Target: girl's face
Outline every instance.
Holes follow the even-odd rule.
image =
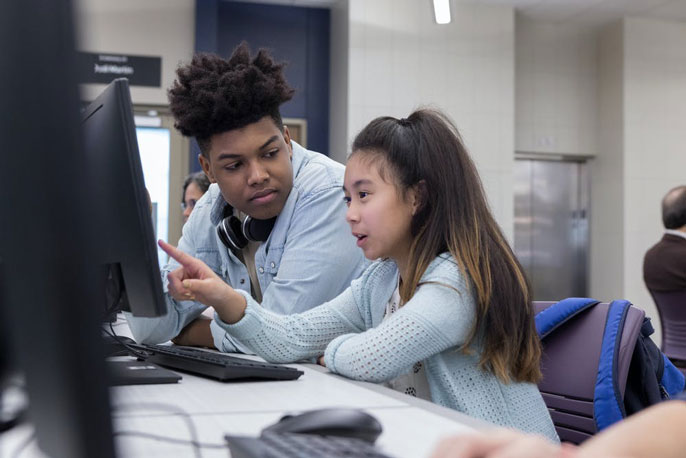
[[[380,175],[377,166],[362,154],[358,153],[351,158],[346,167],[344,179],[345,202],[348,207],[346,218],[357,241],[357,245],[363,250],[365,257],[371,260],[388,257],[396,261],[401,270],[405,266],[412,239],[410,228],[412,218],[417,208],[417,195],[412,189],[403,197],[389,175],[385,181]],[[389,166],[386,175],[391,174]]]

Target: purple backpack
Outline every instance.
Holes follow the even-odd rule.
[[[543,378],[539,386],[561,440],[579,443],[606,427],[648,406],[669,398],[684,390],[684,376],[657,347],[649,337],[654,331],[644,311],[632,306],[630,302],[623,300],[604,303],[588,298],[568,298],[556,303],[548,302],[534,302],[536,327],[543,344],[543,356],[541,362]]]

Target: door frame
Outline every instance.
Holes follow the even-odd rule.
[[[575,215],[577,227],[584,219],[587,225],[586,232],[586,250],[582,253],[585,272],[584,278],[575,280],[583,284],[587,295],[590,290],[590,280],[591,238],[592,216],[591,200],[592,190],[591,172],[593,155],[545,153],[517,151],[514,156],[515,161],[522,160],[573,163],[581,165],[578,177],[578,198],[581,210],[584,214]],[[516,198],[513,192],[513,200]],[[516,230],[516,226],[512,229]]]
[[[133,109],[135,117],[147,117],[152,119],[159,118],[159,127],[168,129],[170,133],[170,161],[169,184],[169,204],[168,213],[169,217],[168,226],[169,230],[168,237],[168,243],[176,245],[181,236],[183,223],[182,211],[180,203],[182,198],[183,182],[189,171],[190,140],[182,135],[174,126],[174,119],[168,106],[159,105],[134,104]]]

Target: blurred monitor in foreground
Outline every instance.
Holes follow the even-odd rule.
[[[1,331],[7,338],[0,349],[0,381],[7,380],[6,374],[23,373],[29,402],[28,414],[39,448],[49,456],[109,458],[115,456],[100,329],[103,309],[107,306],[106,281],[112,265],[118,265],[131,312],[149,316],[161,312],[161,282],[149,265],[157,266],[147,205],[139,205],[144,194],[141,175],[132,161],[131,142],[120,152],[121,162],[111,173],[129,179],[119,183],[103,176],[84,147],[79,118],[71,3],[65,0],[0,1],[0,51],[7,64],[0,73],[0,137],[4,141],[0,164],[0,251],[2,279],[0,286]],[[113,123],[128,126],[127,114],[121,111]],[[107,226],[114,218],[121,218],[126,228]],[[88,119],[83,125],[87,145],[91,125]],[[117,200],[126,201],[127,211],[120,211]],[[118,141],[114,135],[106,141]],[[136,233],[136,240],[126,235]],[[3,388],[0,384],[0,407]]]

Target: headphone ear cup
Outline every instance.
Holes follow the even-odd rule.
[[[276,221],[276,217],[266,220],[258,220],[251,217],[247,216],[243,222],[242,227],[242,233],[248,241],[257,242],[263,242],[267,240]]]
[[[220,239],[225,246],[230,249],[240,251],[248,244],[248,239],[243,234],[240,220],[234,216],[229,216],[222,220],[217,227],[217,233]]]

